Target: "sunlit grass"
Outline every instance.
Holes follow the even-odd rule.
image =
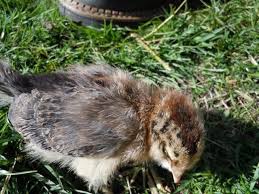
[[[9,60],[14,68],[24,73],[35,73],[48,72],[77,63],[108,63],[114,66],[123,68],[133,73],[136,77],[141,78],[152,84],[171,86],[188,92],[203,109],[206,128],[208,132],[207,143],[205,153],[199,165],[184,177],[182,182],[178,187],[172,184],[168,174],[163,171],[160,175],[164,182],[176,193],[239,193],[259,193],[259,109],[258,105],[259,101],[259,0],[245,0],[213,1],[195,10],[187,7],[181,10],[161,28],[150,36],[141,40],[154,52],[155,56],[140,43],[132,34],[137,34],[140,38],[145,36],[160,25],[162,21],[157,19],[144,24],[137,29],[115,28],[110,25],[105,26],[101,31],[80,26],[59,15],[56,3],[50,0],[1,0],[0,5],[0,58]],[[87,186],[66,169],[61,169],[56,165],[50,165],[39,162],[31,162],[22,151],[23,143],[20,136],[12,130],[7,121],[7,108],[0,110],[0,184],[5,193],[13,194],[34,193],[87,193]],[[138,174],[131,186],[131,193],[150,193],[149,185],[142,180],[147,180],[146,173],[141,173],[142,169],[138,166],[124,169],[120,173],[125,176],[116,176],[116,187],[121,187],[122,193],[129,193],[126,178]],[[166,70],[161,61],[169,65],[172,70]],[[172,9],[171,13],[166,13],[166,17],[170,16],[176,9]]]

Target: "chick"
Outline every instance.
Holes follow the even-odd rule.
[[[204,148],[204,139],[205,133],[202,121],[196,109],[189,98],[185,95],[172,89],[165,89],[149,85],[140,80],[136,80],[127,72],[105,65],[74,66],[66,71],[59,71],[54,73],[37,75],[23,75],[11,69],[4,62],[0,62],[0,81],[1,101],[10,102],[8,118],[14,129],[22,135],[26,143],[26,149],[32,157],[49,162],[56,162],[63,166],[67,166],[85,181],[96,191],[106,184],[119,167],[130,162],[154,161],[171,172],[175,183],[179,182],[185,171],[191,169],[200,158]]]

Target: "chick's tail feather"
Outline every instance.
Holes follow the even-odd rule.
[[[0,107],[6,106],[12,102],[12,98],[17,95],[18,95],[22,92],[24,92],[25,88],[24,86],[29,84],[28,80],[22,75],[14,70],[11,69],[8,63],[5,62],[0,60]]]

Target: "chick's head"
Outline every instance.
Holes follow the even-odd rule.
[[[155,161],[164,168],[168,170],[173,174],[174,182],[177,183],[181,180],[182,175],[188,170],[192,168],[199,160],[204,148],[204,137],[205,135],[203,122],[197,110],[188,97],[180,93],[172,91],[160,98],[160,102],[156,105],[150,122],[151,140],[150,152],[149,153],[151,160]]]

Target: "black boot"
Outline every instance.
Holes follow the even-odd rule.
[[[162,14],[162,8],[168,5],[168,0],[60,0],[59,5],[61,14],[66,16],[70,18],[74,21],[82,23],[84,25],[101,26],[104,22],[108,23],[112,21],[113,24],[117,24],[123,26],[134,26],[140,23],[148,20],[154,17]]]

